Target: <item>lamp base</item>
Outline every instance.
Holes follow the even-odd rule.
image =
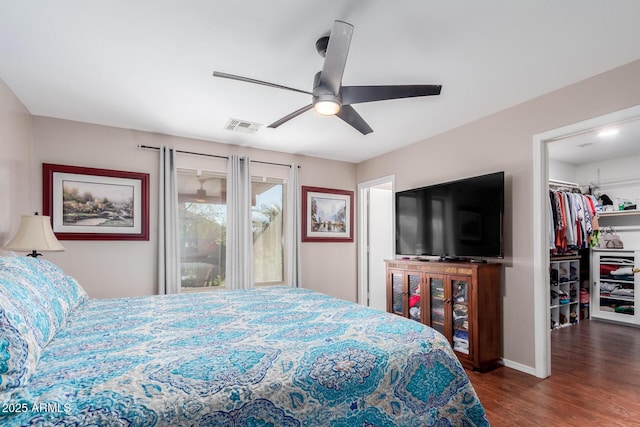
[[[30,256],[36,258],[39,256],[42,256],[42,254],[37,252],[36,250],[33,250],[32,253],[26,255],[26,256]]]

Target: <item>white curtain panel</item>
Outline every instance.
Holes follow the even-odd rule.
[[[233,155],[228,158],[227,177],[227,223],[226,246],[226,277],[225,281],[227,289],[248,289],[253,287],[253,242],[251,208],[251,187],[250,162],[249,158]]]
[[[178,228],[178,204],[177,175],[175,153],[173,148],[162,146],[160,152],[159,195],[159,211],[158,220],[159,224],[158,253],[158,294],[175,294],[180,292],[180,254]]]
[[[287,216],[286,233],[287,271],[286,282],[288,286],[295,287],[300,287],[300,237],[301,209],[300,190],[298,174],[298,165],[293,162],[289,172],[287,190]]]

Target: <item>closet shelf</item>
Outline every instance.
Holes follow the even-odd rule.
[[[613,217],[628,216],[640,216],[640,210],[628,210],[624,211],[617,211],[605,212],[601,212],[598,214],[599,218]]]
[[[622,275],[618,278],[612,273],[617,270],[626,269],[632,269],[638,261],[638,251],[628,250],[612,250],[592,249],[591,254],[591,275],[592,283],[591,306],[593,319],[600,319],[628,324],[636,326],[640,325],[635,309],[640,300],[636,291],[636,283],[637,275]]]

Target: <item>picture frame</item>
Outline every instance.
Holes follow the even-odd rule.
[[[51,217],[53,231],[59,240],[149,240],[149,174],[134,172],[43,163],[42,170],[43,187],[42,192],[43,214]]]
[[[354,195],[353,191],[316,187],[302,186],[302,229],[301,238],[302,242],[353,242]]]

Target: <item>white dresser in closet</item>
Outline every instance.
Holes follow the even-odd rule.
[[[591,296],[591,318],[620,322],[640,326],[640,316],[634,311],[640,302],[636,291],[638,275],[636,267],[636,263],[640,264],[640,251],[630,250],[592,249],[591,268],[592,289]]]

